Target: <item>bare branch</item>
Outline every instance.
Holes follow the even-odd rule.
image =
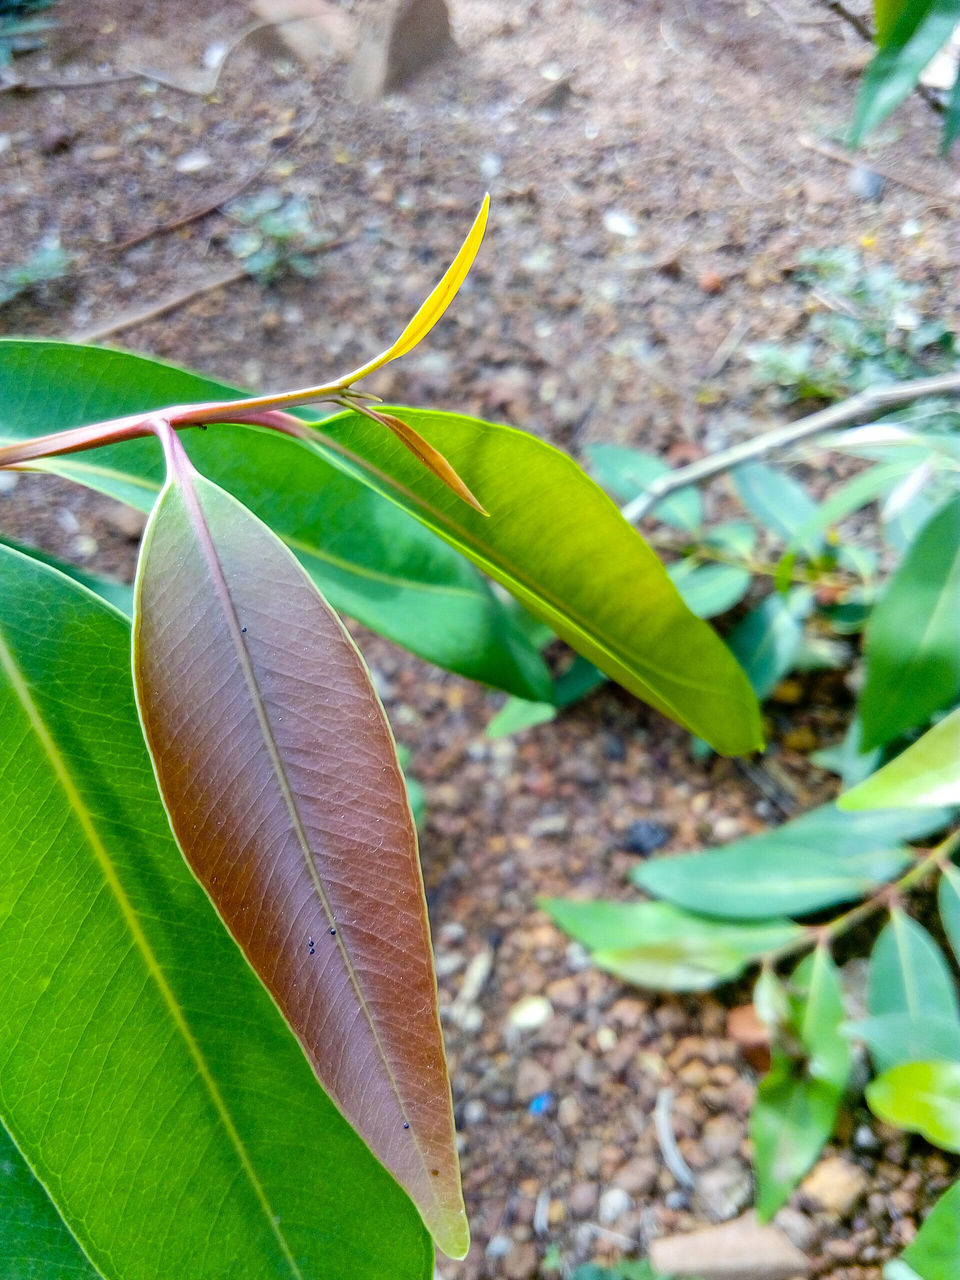
[[[725,472],[745,462],[762,457],[778,449],[843,426],[862,424],[873,420],[882,413],[929,396],[960,395],[960,370],[952,373],[885,386],[869,388],[854,396],[799,420],[787,424],[673,471],[653,481],[646,490],[622,508],[622,514],[631,524],[640,521],[663,499],[679,490]]]

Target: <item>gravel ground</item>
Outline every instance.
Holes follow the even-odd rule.
[[[863,159],[888,177],[866,200],[862,175],[806,143],[839,137],[847,120],[866,48],[849,25],[814,0],[702,0],[676,5],[626,0],[451,0],[459,52],[404,93],[358,109],[344,96],[345,68],[332,62],[304,73],[277,42],[253,36],[231,51],[212,97],[140,77],[83,88],[0,94],[0,267],[15,264],[42,237],[57,233],[78,262],[66,281],[0,310],[2,332],[70,337],[109,325],[230,270],[229,219],[216,212],[125,250],[126,240],[212,201],[262,166],[251,191],[270,184],[305,196],[330,244],[314,281],[235,282],[157,318],[117,330],[110,340],[259,388],[302,383],[354,365],[390,339],[436,280],[488,187],[494,206],[484,253],[451,314],[423,348],[370,383],[380,395],[514,422],[576,453],[592,440],[639,444],[681,464],[761,426],[767,411],[751,384],[744,347],[753,339],[789,337],[802,322],[802,300],[789,275],[800,248],[850,244],[926,286],[933,305],[955,322],[957,169],[937,159],[938,123],[915,101],[880,132]],[[644,847],[684,850],[751,832],[827,797],[832,781],[807,763],[809,750],[841,735],[850,696],[829,676],[804,682],[800,699],[770,706],[771,750],[760,773],[729,761],[691,762],[687,736],[615,689],[602,690],[556,723],[498,743],[483,735],[498,698],[429,667],[357,628],[400,739],[409,745],[430,806],[423,847],[474,1245],[465,1263],[439,1263],[444,1280],[536,1276],[545,1255],[571,1263],[643,1253],[652,1238],[738,1217],[753,1199],[746,1122],[757,1078],[726,1024],[748,987],[697,1000],[655,997],[593,970],[535,906],[539,895],[629,897],[627,874]],[[842,1115],[839,1140],[778,1221],[818,1275],[876,1280],[952,1173],[945,1157],[878,1124],[856,1100]],[[14,64],[24,81],[91,79],[135,67],[196,87],[210,45],[231,39],[251,17],[240,0],[169,0],[160,6],[61,0],[48,49]],[[24,477],[0,492],[0,529],[102,571],[132,577],[140,524],[116,505],[47,477]],[[681,1187],[663,1159],[652,1111],[670,1089],[669,1123],[697,1185]]]

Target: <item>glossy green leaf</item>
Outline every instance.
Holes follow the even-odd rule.
[[[195,472],[175,436],[169,439],[169,478],[146,527],[137,577],[134,622],[134,678],[141,721],[170,821],[187,861],[300,1041],[323,1086],[356,1130],[412,1197],[440,1248],[462,1258],[470,1240],[461,1195],[451,1101],[437,1007],[429,929],[414,826],[390,729],[361,657],[342,624],[282,542],[236,500]]]
[[[937,1059],[960,1060],[960,1017],[949,1017],[926,1014],[916,1017],[904,1012],[869,1017],[845,1024],[843,1031],[848,1037],[865,1042],[879,1070],[904,1062]]]
[[[585,448],[588,470],[600,486],[604,489],[620,504],[626,504],[643,493],[652,481],[669,473],[673,469],[655,455],[629,448],[606,443],[595,443]],[[664,499],[653,508],[651,514],[661,521],[695,535],[701,528],[703,516],[700,494],[695,485],[680,490]]]
[[[826,805],[776,828],[711,851],[656,859],[637,866],[631,874],[635,883],[649,893],[701,914],[730,919],[766,919],[772,914],[802,915],[864,896],[900,874],[910,864],[911,856],[898,842],[928,834],[944,823],[947,813],[929,814],[895,810],[859,815],[841,813],[832,805]]]
[[[657,558],[606,497],[568,457],[526,433],[454,415],[400,409],[406,421],[444,454],[492,516],[484,518],[451,495],[393,440],[372,436],[360,415],[346,414],[325,424],[327,432],[351,458],[360,459],[372,485],[416,515],[515,595],[519,602],[611,678],[728,754],[750,750],[759,737],[759,712],[743,674],[713,631],[687,611]]]
[[[705,990],[740,974],[747,966],[769,952],[801,936],[802,929],[790,920],[770,919],[762,921],[722,922],[693,914],[664,903],[577,902],[563,899],[549,899],[539,902],[560,927],[591,950],[593,961],[600,967],[634,984],[655,989],[680,991]]]
[[[846,811],[888,807],[914,807],[960,805],[960,708],[957,708],[889,763],[838,799],[838,807]]]
[[[960,76],[959,74],[953,85],[947,105],[943,128],[941,148],[941,154],[945,156],[960,135]]]
[[[871,953],[867,997],[867,1010],[871,1017],[893,1014],[906,1014],[914,1021],[930,1017],[952,1021],[958,1017],[958,1001],[954,982],[943,954],[925,929],[897,907],[892,910],[890,920],[879,936]],[[884,1070],[898,1060],[898,1055],[892,1057],[879,1044],[873,1056],[877,1069]]]
[[[738,496],[745,507],[765,528],[773,532],[789,543],[796,538],[804,551],[813,557],[820,553],[822,543],[819,537],[802,531],[816,516],[816,504],[803,487],[783,471],[758,463],[748,463],[736,468],[732,473],[735,488]]]
[[[0,545],[22,553],[58,570],[100,596],[127,616],[131,617],[133,604],[133,590],[132,586],[112,578],[86,571],[38,548],[24,545],[4,536],[0,532]]]
[[[98,1280],[100,1274],[90,1263],[4,1128],[0,1125],[0,1272],[5,1280]]]
[[[738,623],[727,638],[730,648],[743,667],[759,699],[764,699],[792,668],[803,637],[803,620],[812,609],[813,595],[807,588],[795,588],[785,596],[775,593],[768,596]]]
[[[774,1034],[771,1069],[759,1085],[750,1120],[757,1184],[757,1211],[761,1219],[769,1219],[785,1203],[795,1186],[810,1168],[833,1131],[839,1106],[850,1075],[851,1047],[839,1030],[844,1016],[839,973],[826,948],[819,948],[795,970],[788,985],[789,1013],[786,1025]]]
[[[698,564],[693,558],[673,563],[668,568],[668,572],[686,605],[699,618],[710,618],[723,614],[740,602],[750,588],[752,577],[748,570],[735,566],[723,564]]]
[[[960,872],[952,861],[945,868],[940,880],[938,892],[938,902],[941,921],[955,956],[960,964]]]
[[[881,46],[887,42],[903,12],[911,7],[926,10],[929,6],[930,0],[874,0],[875,27],[876,43]]]
[[[756,544],[756,527],[747,521],[729,521],[713,525],[705,535],[705,542],[710,545],[746,560],[752,555]]]
[[[899,1259],[887,1264],[884,1270],[884,1280],[955,1280],[960,1273],[960,1181],[948,1189],[939,1199],[923,1223],[918,1233]]]
[[[882,748],[877,748],[865,753],[861,752],[862,728],[858,715],[854,714],[843,740],[840,744],[811,753],[809,760],[818,767],[839,774],[845,786],[852,787],[867,778],[878,766],[882,758]],[[842,807],[838,799],[838,808]]]
[[[914,88],[922,71],[949,38],[958,20],[956,0],[922,0],[905,6],[864,75],[857,102],[851,134],[851,144],[856,146],[902,102]]]
[[[960,1152],[960,1061],[950,1062],[937,1060],[926,1062],[907,1062],[890,1068],[866,1087],[866,1099],[872,1111],[882,1120],[899,1128],[920,1133],[931,1142],[945,1150]]]
[[[0,878],[0,1117],[85,1251],[109,1280],[308,1279],[313,1276],[426,1279],[432,1274],[432,1246],[412,1205],[322,1093],[297,1043],[187,868],[171,836],[137,720],[129,671],[130,627],[121,615],[59,573],[7,549],[0,549],[0,844],[5,853]]]
[[[439,666],[526,698],[548,698],[552,682],[543,661],[477,571],[427,530],[304,446],[276,433],[253,427],[219,427],[182,433],[184,445],[197,466],[267,522],[294,552],[335,607]],[[44,341],[0,340],[0,443],[166,405],[236,396],[235,389],[168,365],[125,353]],[[39,465],[146,511],[151,510],[164,477],[155,446],[148,439],[51,459]]]
[[[876,606],[866,632],[866,679],[858,707],[864,728],[864,746],[868,748],[892,740],[954,702],[960,693],[960,494],[935,513],[914,541]]]

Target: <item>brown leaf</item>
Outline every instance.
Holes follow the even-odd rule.
[[[168,433],[169,478],[148,525],[135,594],[134,671],[141,717],[171,825],[190,866],[301,1042],[323,1086],[365,1141],[411,1196],[440,1247],[452,1256],[463,1256],[468,1244],[416,835],[390,729],[362,659],[336,615],[280,541],[239,503],[195,472],[175,437]]]

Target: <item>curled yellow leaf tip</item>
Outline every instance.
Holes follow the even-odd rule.
[[[471,228],[458,253],[440,281],[404,329],[392,346],[344,379],[344,385],[349,385],[407,353],[420,343],[440,319],[458,292],[478,253],[484,234],[488,217],[490,197],[487,193]]]

